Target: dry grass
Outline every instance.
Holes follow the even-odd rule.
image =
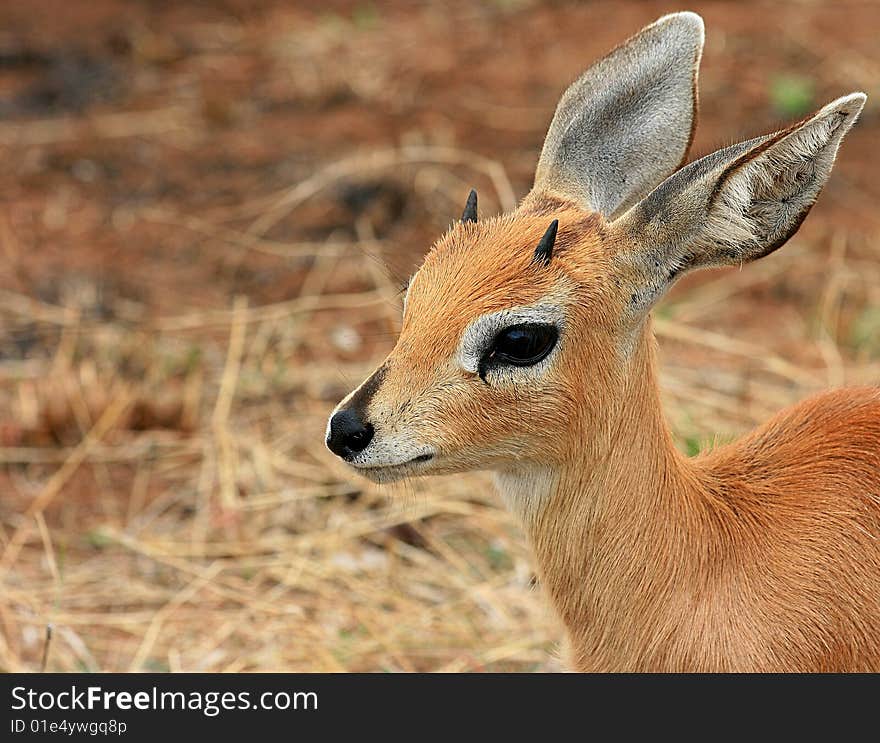
[[[258,259],[279,273],[295,268],[304,272],[294,296],[268,303],[242,291],[223,307],[170,295],[159,313],[124,294],[103,294],[98,284],[69,282],[51,297],[10,282],[0,290],[0,324],[6,346],[25,350],[0,355],[0,669],[8,671],[378,671],[550,670],[559,631],[534,586],[531,563],[517,525],[499,505],[486,475],[425,479],[385,491],[355,477],[322,446],[327,412],[390,349],[400,317],[398,288],[381,263],[396,247],[366,216],[336,235],[291,241],[289,226],[329,190],[370,178],[389,178],[449,214],[474,179],[481,185],[481,203],[509,208],[523,188],[500,163],[455,147],[423,144],[373,147],[323,164],[288,186],[239,200],[237,205],[176,208],[154,203],[130,206],[108,239],[125,242],[131,224],[155,230],[156,245],[199,241],[234,267]],[[679,286],[657,312],[668,418],[686,450],[739,434],[779,408],[823,387],[880,381],[880,233],[820,211],[797,238],[770,259],[741,270],[701,275]],[[148,110],[0,125],[0,146],[28,148],[192,133],[202,115],[174,104]],[[495,131],[538,132],[545,117],[504,106],[493,120]],[[28,249],[5,216],[0,221],[0,254],[12,266]],[[77,235],[76,217],[47,199],[45,218],[64,234]]]
[[[0,309],[11,330],[58,334],[54,357],[3,368],[16,427],[56,445],[0,448],[16,498],[3,529],[0,574],[4,589],[0,662],[6,670],[38,670],[44,659],[47,626],[55,628],[47,659],[49,670],[298,670],[303,671],[525,669],[545,667],[554,631],[532,589],[529,562],[510,518],[496,507],[487,478],[475,476],[409,484],[392,496],[350,476],[323,448],[329,378],[362,378],[371,362],[353,362],[339,369],[315,364],[279,368],[279,357],[318,332],[314,316],[328,313],[357,339],[349,317],[395,329],[399,316],[398,292],[363,245],[353,241],[326,252],[322,246],[272,244],[275,252],[312,257],[305,288],[295,300],[252,308],[239,296],[230,309],[137,321],[85,322],[76,308],[49,305],[6,290],[0,297]],[[259,216],[265,222],[297,204],[291,197],[372,167],[372,158],[331,167],[273,201]],[[195,227],[254,250],[264,249],[259,227],[239,232],[184,215],[150,214],[146,217]],[[348,272],[370,276],[371,289],[357,293],[323,292],[344,250]],[[407,150],[378,157],[380,168],[422,161],[457,163],[466,156],[454,151]],[[120,475],[131,483],[125,502],[107,502],[100,489]],[[60,523],[48,529],[43,513],[65,496],[81,500],[61,505]],[[199,358],[184,368],[161,368],[183,351]],[[511,188],[499,165],[486,162],[498,180],[503,200]],[[144,415],[169,430],[137,430]],[[144,367],[137,382],[123,368],[136,362]],[[121,350],[133,334],[141,348]],[[66,436],[80,441],[73,446],[57,446]]]

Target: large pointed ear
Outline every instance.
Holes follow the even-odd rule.
[[[598,212],[608,217],[623,211],[645,195],[683,163],[692,140],[696,121],[698,68],[704,40],[704,29],[701,17],[688,11],[662,17],[589,68],[562,96],[549,129],[537,167],[533,193],[553,195],[578,202],[586,210]]]
[[[647,309],[679,275],[691,268],[740,264],[760,258],[779,248],[796,232],[829,177],[841,140],[853,125],[867,98],[863,93],[852,93],[827,105],[811,117],[783,131],[728,147],[685,166],[610,225],[610,233],[618,244],[618,278],[632,291],[631,302],[635,309]]]

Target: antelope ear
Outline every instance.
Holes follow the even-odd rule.
[[[785,130],[728,147],[694,162],[681,169],[609,226],[620,247],[616,258],[620,276],[632,289],[631,302],[635,307],[648,308],[678,276],[688,269],[745,263],[762,257],[781,247],[796,232],[829,177],[841,141],[855,121],[867,98],[864,93],[852,93],[829,104],[812,116]]]
[[[584,208],[611,217],[639,200],[684,162],[691,142],[696,121],[698,68],[704,40],[703,20],[693,12],[680,12],[660,18],[589,68],[562,96],[548,131],[536,171],[534,190],[576,201]]]

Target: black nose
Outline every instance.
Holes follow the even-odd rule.
[[[341,457],[346,458],[361,451],[367,447],[373,436],[374,431],[371,424],[363,422],[357,414],[351,409],[344,409],[335,413],[330,420],[330,428],[326,441],[328,448],[334,453]]]

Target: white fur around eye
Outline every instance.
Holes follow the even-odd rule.
[[[564,312],[561,306],[553,304],[537,304],[530,306],[524,306],[511,308],[481,316],[473,321],[464,331],[457,353],[457,361],[460,367],[470,373],[477,373],[480,362],[492,342],[499,332],[508,327],[521,324],[553,324],[558,328],[561,335],[564,325]],[[543,368],[544,361],[537,365]]]

